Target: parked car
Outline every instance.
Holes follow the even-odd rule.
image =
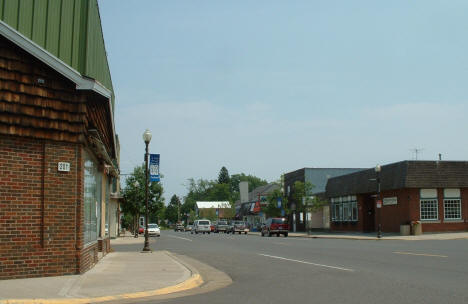
[[[210,220],[204,219],[200,219],[202,220],[196,220],[194,223],[193,228],[191,232],[192,234],[195,233],[195,234],[202,233],[204,234],[207,233],[209,234],[211,231],[211,224]]]
[[[145,229],[143,226],[140,226],[138,232],[139,234],[143,234]]]
[[[181,223],[177,223],[174,228],[174,231],[184,231],[185,229],[184,225]]]
[[[265,235],[272,236],[272,234],[276,234],[278,238],[280,234],[282,234],[286,237],[288,236],[289,226],[286,219],[282,218],[270,218],[266,220],[266,221],[262,226],[261,233],[262,237]]]
[[[227,220],[219,220],[215,225],[215,227],[214,232],[217,233],[221,232],[228,233],[230,232],[230,226]]]
[[[241,221],[233,221],[231,225],[231,229],[230,229],[233,234],[237,232],[238,233],[240,234],[243,233],[247,234],[249,231],[249,229],[246,223],[247,222]]]
[[[158,237],[160,236],[160,229],[158,225],[156,224],[151,223],[149,224],[148,225],[148,235],[154,235]]]
[[[192,231],[193,227],[193,225],[192,224],[188,224],[185,228],[184,231]]]

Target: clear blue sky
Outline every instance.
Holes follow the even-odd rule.
[[[231,174],[244,172],[274,182],[283,173],[305,167],[367,167],[415,158],[411,149],[421,148],[418,159],[436,159],[439,152],[445,160],[468,160],[468,147],[465,134],[468,129],[468,38],[468,1],[357,1],[269,0],[155,1],[99,0],[104,35],[116,96],[116,127],[121,143],[121,171],[126,174],[143,161],[144,145],[141,135],[147,127],[153,132],[150,152],[161,154],[161,168],[166,197],[186,194],[185,182],[189,177],[215,179],[221,167],[226,166]]]

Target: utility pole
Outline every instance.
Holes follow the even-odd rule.
[[[178,206],[177,215],[177,222],[180,223],[180,201],[178,198],[178,204],[177,208]]]

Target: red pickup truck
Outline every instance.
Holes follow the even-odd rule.
[[[287,219],[281,218],[270,218],[262,225],[261,232],[262,237],[266,235],[271,236],[274,234],[276,234],[278,238],[280,234],[282,234],[286,237],[288,236],[289,226],[288,222],[287,224]]]

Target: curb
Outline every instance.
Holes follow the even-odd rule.
[[[175,285],[169,286],[154,290],[145,291],[108,296],[104,296],[88,298],[67,298],[45,299],[12,299],[0,300],[0,304],[80,304],[102,302],[136,299],[148,297],[166,295],[189,290],[196,288],[202,285],[204,281],[200,274],[194,269],[189,268],[185,263],[182,263],[171,254],[167,254],[184,266],[192,273],[190,278]]]
[[[297,238],[321,239],[331,239],[354,240],[377,241],[426,241],[433,240],[431,241],[438,240],[451,240],[468,239],[468,236],[464,236],[448,238],[421,238],[419,237],[410,239],[408,238],[401,238],[393,236],[389,236],[387,237],[383,236],[382,238],[372,237],[347,236],[343,236],[335,235],[337,236],[329,235],[330,236],[324,235],[293,235],[289,234],[288,237]],[[261,236],[260,232],[248,232],[252,235]]]

